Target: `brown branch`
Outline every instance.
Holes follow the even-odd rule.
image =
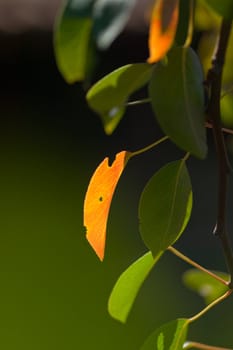
[[[225,257],[232,280],[233,276],[233,254],[226,226],[226,209],[228,186],[228,177],[230,170],[230,166],[226,149],[221,123],[221,118],[220,105],[221,93],[222,75],[226,52],[231,30],[231,22],[227,21],[223,18],[222,22],[216,54],[212,62],[212,66],[207,75],[207,83],[210,93],[210,99],[207,113],[210,119],[213,129],[214,136],[218,161],[219,176],[218,185],[218,208],[217,221],[214,232],[219,238],[222,244]],[[230,280],[229,284],[231,284]]]

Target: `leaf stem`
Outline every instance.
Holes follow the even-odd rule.
[[[130,156],[134,156],[139,155],[153,148],[161,143],[165,141],[170,137],[167,136],[166,136],[162,137],[162,138],[147,146],[137,151],[133,152],[132,151]]]
[[[224,128],[225,127],[221,128],[222,131],[228,134],[229,134],[233,135],[233,130],[232,129]],[[208,128],[212,129],[213,127],[213,126],[210,122],[206,122],[205,124],[206,128]]]
[[[233,268],[233,253],[226,225],[226,215],[228,184],[228,177],[231,168],[228,157],[224,138],[221,126],[221,116],[220,105],[221,93],[222,75],[226,52],[230,36],[232,23],[224,19],[223,18],[221,25],[219,40],[215,56],[212,62],[212,66],[207,75],[207,85],[210,91],[210,99],[208,109],[207,111],[212,124],[218,161],[219,176],[218,177],[218,207],[217,222],[213,233],[218,236],[221,242],[227,266],[231,277],[229,284],[232,288]]]
[[[144,104],[149,103],[151,102],[151,98],[146,98],[144,99],[132,101],[127,102],[126,105],[127,106],[132,106]]]
[[[233,290],[228,290],[228,291],[218,298],[208,305],[198,313],[192,317],[190,319],[189,317],[189,322],[193,322],[197,320],[201,317],[211,309],[215,306],[220,303],[224,300],[230,296],[233,291]]]
[[[222,278],[211,271],[205,268],[194,261],[185,255],[183,254],[172,246],[170,246],[166,249],[168,250],[181,259],[190,265],[205,273],[209,275],[220,282],[226,286],[228,286],[228,282],[223,279]]]
[[[189,21],[187,35],[186,40],[184,44],[184,47],[189,47],[191,45],[192,41],[194,25],[194,0],[190,0],[190,7],[189,11],[190,11],[189,17]]]
[[[151,102],[151,98],[146,98],[141,100],[129,101],[126,105],[127,107],[146,104]],[[233,135],[233,129],[226,128],[222,127],[221,130],[226,133],[231,134]],[[213,126],[212,123],[208,122],[206,122],[205,125],[206,128],[211,128],[212,130]],[[222,95],[221,98],[223,98],[228,94],[226,93]],[[233,88],[232,86],[232,90],[233,92]]]
[[[193,348],[204,350],[232,350],[232,349],[220,347],[212,346],[204,344],[197,342],[187,341],[189,342],[187,342],[183,345],[183,349],[186,350]]]

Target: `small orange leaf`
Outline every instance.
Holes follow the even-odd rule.
[[[163,58],[171,47],[174,41],[175,36],[178,22],[179,8],[179,0],[156,0],[155,5],[153,10],[150,24],[149,37],[149,49],[150,55],[147,61],[149,63],[154,63],[158,61]]]
[[[106,230],[109,211],[114,192],[119,179],[130,156],[130,152],[122,151],[116,155],[115,160],[110,167],[108,163],[108,158],[105,158],[95,171],[90,181],[86,194],[84,202],[84,225],[87,231],[86,237],[92,247],[101,261],[104,257],[106,234]]]

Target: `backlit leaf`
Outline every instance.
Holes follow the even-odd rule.
[[[85,78],[87,67],[87,63],[89,60],[89,51],[91,43],[90,41],[92,26],[92,9],[94,1],[92,0],[68,0],[62,14],[57,21],[54,34],[54,47],[57,66],[64,78],[68,83],[72,83],[83,80]]]
[[[222,283],[212,277],[206,273],[198,270],[196,269],[190,269],[184,273],[183,278],[184,283],[187,287],[196,292],[202,297],[203,297],[207,305],[213,301],[225,293],[228,289],[228,287]],[[229,280],[229,275],[225,273],[222,272],[212,271],[224,280],[227,281]]]
[[[149,33],[149,54],[148,63],[154,63],[162,59],[166,54],[171,47],[174,41],[175,36],[177,27],[179,10],[179,0],[156,0],[151,19]]]
[[[125,111],[126,106],[125,105],[130,95],[147,83],[151,75],[151,65],[144,63],[138,63],[136,64],[131,64],[121,67],[107,75],[97,82],[87,93],[87,101],[89,105],[94,111],[100,115],[106,133],[111,134],[117,126]]]
[[[190,178],[184,161],[180,160],[169,163],[158,171],[149,181],[144,189],[140,199],[139,208],[140,232],[145,243],[155,256],[160,252],[165,250],[177,240],[184,230],[190,218],[192,206],[192,191]]]
[[[162,254],[162,251],[155,257],[152,256],[151,252],[148,252],[137,260],[124,271],[119,278],[116,283],[113,289],[109,299],[108,308],[110,315],[114,318],[124,323],[125,322],[134,302],[135,299],[143,283],[151,270]]]
[[[199,158],[205,158],[207,153],[206,132],[204,123],[205,119],[204,106],[203,72],[198,58],[194,51],[190,48],[176,47],[169,52],[168,57],[168,62],[166,65],[159,63],[155,66],[149,86],[149,94],[151,98],[152,107],[159,123],[165,134],[169,136],[173,142],[183,149]]]
[[[86,237],[92,247],[101,261],[104,257],[106,234],[107,221],[112,198],[118,181],[130,156],[130,153],[123,151],[116,155],[115,159],[111,166],[109,164],[108,158],[105,158],[95,171],[90,181],[86,194],[84,202],[84,225],[87,231]]]
[[[108,48],[119,34],[124,28],[128,20],[132,10],[135,4],[136,0],[98,0],[95,4],[93,11],[94,28],[93,29],[97,44],[100,49],[104,49]]]
[[[229,20],[232,20],[233,18],[233,4],[232,0],[203,0],[211,7],[221,16]]]
[[[146,341],[140,349],[141,350],[182,350],[184,343],[186,339],[187,332],[188,330],[189,320],[185,319],[177,319],[163,325],[152,333],[147,339]]]

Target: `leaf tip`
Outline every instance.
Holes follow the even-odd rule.
[[[105,247],[103,243],[98,240],[94,240],[93,237],[89,237],[88,232],[86,234],[86,238],[89,243],[95,252],[100,261],[103,262],[104,258],[105,251]],[[104,239],[105,241],[105,238]]]

